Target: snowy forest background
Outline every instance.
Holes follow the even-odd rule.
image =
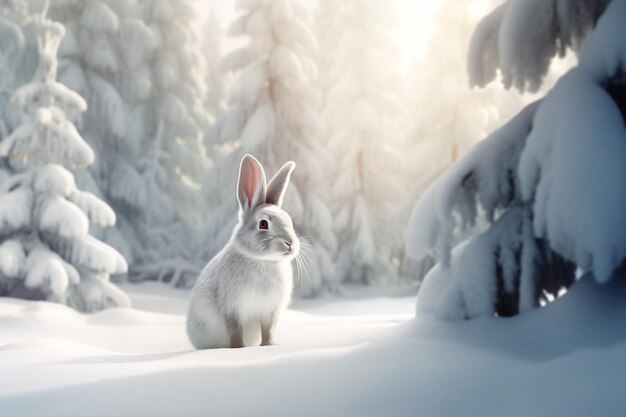
[[[133,416],[391,416],[623,417],[626,404],[626,267],[626,24],[625,0],[0,0],[0,417],[8,416]],[[305,249],[295,265],[295,297],[277,322],[274,346],[256,346],[252,338],[245,349],[194,349],[185,333],[190,291],[200,270],[228,239],[238,210],[235,187],[240,159],[245,152],[257,156],[271,175],[289,159],[297,163],[283,207],[290,213]]]
[[[244,0],[230,2],[179,0],[0,0],[0,295],[57,301],[84,311],[128,305],[128,297],[111,282],[155,280],[190,289],[203,265],[225,245],[235,223],[237,206],[234,192],[239,161],[246,152],[255,155],[272,173],[288,159],[298,163],[285,202],[297,232],[309,245],[305,266],[296,272],[296,295],[310,297],[327,292],[340,293],[344,284],[381,285],[424,281],[417,312],[434,311],[447,318],[516,314],[555,298],[586,272],[602,283],[609,280],[626,255],[623,209],[626,197],[615,179],[624,175],[624,37],[619,36],[625,1],[557,0],[442,0],[438,2],[357,0],[342,1]],[[590,103],[603,111],[588,112]],[[610,3],[614,13],[602,15]]]

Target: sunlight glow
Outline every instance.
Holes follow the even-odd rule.
[[[420,56],[424,53],[425,47],[434,28],[434,16],[441,5],[442,1],[440,0],[425,1],[421,0],[396,0],[396,5],[399,21],[399,28],[392,34],[398,44],[402,53],[404,64],[407,65],[413,59]]]
[[[403,66],[407,66],[412,60],[423,55],[428,41],[434,29],[434,17],[442,4],[443,0],[394,0],[399,22],[398,28],[392,32],[393,38],[397,43],[402,54]],[[204,20],[210,11],[215,10],[222,21],[223,27],[228,27],[229,23],[237,16],[234,7],[235,1],[211,0],[206,0],[198,5],[198,11]],[[235,45],[239,46],[239,42],[230,37],[225,37],[225,51],[233,49]],[[477,2],[481,5],[480,12],[484,13],[484,7],[483,2]],[[314,7],[317,5],[317,0],[309,0]]]

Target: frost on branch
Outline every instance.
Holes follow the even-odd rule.
[[[551,61],[556,55],[563,57],[568,49],[579,52],[584,42],[611,0],[509,0],[483,19],[475,31],[470,44],[468,67],[471,85],[483,87],[496,78],[497,68],[501,71],[503,84],[507,89],[513,86],[522,91],[536,91],[541,84],[543,76],[547,73]]]
[[[626,220],[623,214],[626,203],[622,180],[626,175],[626,77],[625,73],[626,53],[622,40],[626,38],[626,0],[614,0],[600,19],[581,53],[580,64],[561,78],[545,99],[528,107],[520,115],[480,144],[436,183],[414,209],[408,244],[414,255],[437,248],[443,261],[428,274],[418,298],[417,314],[432,312],[441,317],[455,319],[489,315],[511,315],[537,306],[547,298],[556,297],[574,282],[577,270],[592,277],[600,284],[612,280],[626,258]],[[473,225],[478,212],[484,212],[486,224],[480,232],[451,250],[454,234]]]
[[[89,235],[90,222],[98,226],[112,225],[116,219],[111,208],[92,194],[77,189],[73,174],[61,165],[73,168],[87,166],[93,162],[93,152],[67,117],[67,113],[85,111],[86,105],[82,97],[56,81],[57,60],[56,55],[64,31],[62,26],[41,16],[33,16],[32,27],[38,40],[39,66],[32,81],[16,90],[11,97],[11,104],[23,114],[23,123],[0,143],[0,156],[7,158],[14,169],[22,171],[0,183],[0,295],[61,302],[84,311],[93,311],[108,307],[129,305],[129,299],[108,281],[109,275],[125,273],[127,269],[126,261],[116,250]]]

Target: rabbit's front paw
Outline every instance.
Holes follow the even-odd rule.
[[[238,323],[234,324],[231,320],[231,324],[230,343],[230,348],[241,348],[245,347],[243,339],[243,329]]]
[[[240,331],[232,335],[231,336],[230,344],[230,348],[241,348],[245,347],[242,336],[241,331]]]

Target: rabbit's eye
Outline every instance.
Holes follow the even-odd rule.
[[[266,230],[267,230],[269,225],[267,220],[261,220],[259,223],[259,229]]]

